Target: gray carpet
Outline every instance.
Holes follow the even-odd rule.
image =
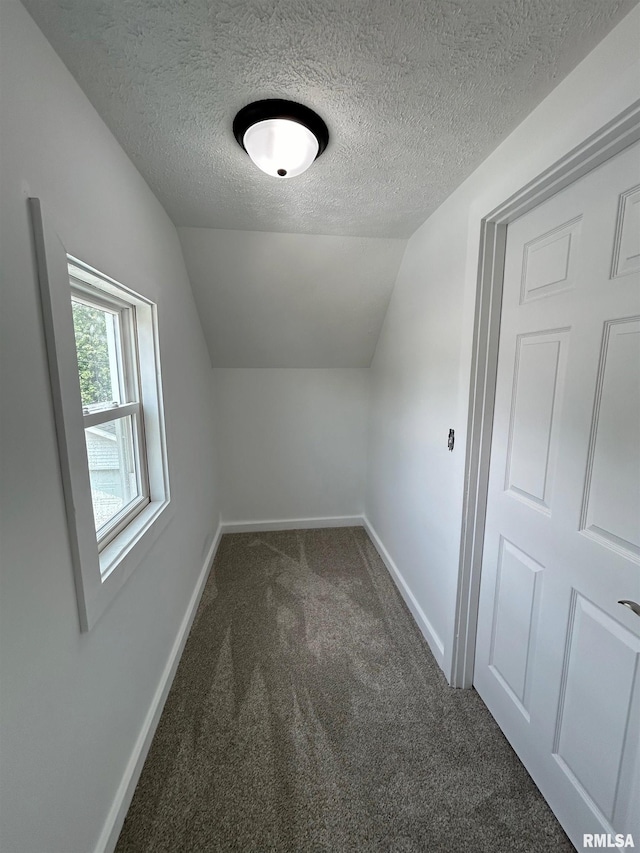
[[[449,688],[366,533],[361,527],[224,535],[115,853],[166,853],[221,851],[393,851],[397,853],[448,851],[476,853],[574,851],[564,833],[476,693]]]

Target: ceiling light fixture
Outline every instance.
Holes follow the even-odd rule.
[[[289,178],[303,173],[327,147],[329,136],[326,124],[314,111],[298,103],[277,99],[268,99],[249,104],[239,111],[233,122],[233,130],[235,138],[251,159],[261,170],[274,177]]]

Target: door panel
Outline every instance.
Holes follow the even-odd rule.
[[[525,718],[530,719],[528,706],[531,666],[534,652],[539,600],[541,591],[543,567],[529,556],[507,540],[502,539],[500,545],[496,589],[494,600],[494,613],[490,664],[497,678],[503,680],[503,686]]]
[[[640,388],[636,372],[624,368],[631,365],[640,366],[640,318],[609,321],[605,323],[602,350],[596,386],[596,396],[586,476],[584,521],[581,528],[604,546],[617,548],[637,561],[640,556],[640,492],[636,475],[640,469],[640,444],[637,427],[640,422]]]
[[[553,754],[578,793],[589,798],[606,822],[613,821],[622,768],[625,747],[637,754],[639,744],[628,741],[628,726],[634,695],[638,688],[637,671],[640,654],[640,640],[592,603],[574,591],[570,616],[570,628],[563,674]]]
[[[640,187],[635,187],[621,194],[619,203],[614,254],[612,269],[612,277],[616,277],[639,271],[640,267]]]
[[[498,365],[485,530],[474,684],[579,850],[583,833],[638,832],[635,798],[640,791],[638,746],[640,707],[640,619],[616,603],[622,598],[640,601],[640,230],[635,220],[640,211],[640,144],[634,145],[508,226]]]
[[[531,501],[537,508],[550,513],[551,490],[557,445],[558,412],[561,402],[565,359],[569,328],[536,334],[519,335],[516,340],[516,351],[505,487],[517,496]]]
[[[528,242],[524,248],[521,296],[521,303],[547,296],[570,289],[574,286],[581,223],[582,217],[580,216],[575,219],[559,226],[547,234],[542,235]]]

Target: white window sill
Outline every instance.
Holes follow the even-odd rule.
[[[170,506],[168,501],[151,501],[144,508],[100,553],[100,574],[104,585],[116,569],[127,574],[129,562],[137,563],[148,546],[146,540],[148,534],[150,539],[154,538],[151,534],[164,528],[165,523],[161,524],[161,514],[164,522],[169,519],[165,511]]]

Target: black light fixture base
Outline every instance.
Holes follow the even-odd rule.
[[[316,158],[320,156],[327,147],[329,139],[329,131],[323,119],[312,110],[304,105],[291,101],[279,99],[267,99],[249,104],[241,109],[237,114],[233,123],[233,133],[240,146],[245,150],[244,141],[244,136],[249,127],[259,122],[271,119],[287,119],[298,123],[306,127],[314,134],[318,141],[318,150]]]

